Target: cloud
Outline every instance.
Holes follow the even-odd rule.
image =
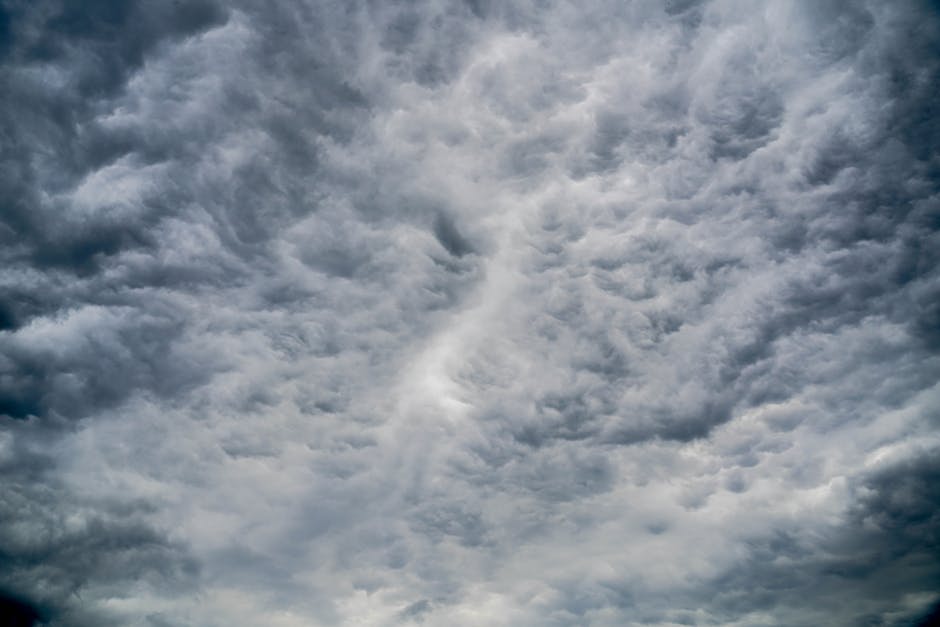
[[[0,606],[8,623],[14,627],[29,627],[39,621],[41,616],[37,610],[28,603],[14,597],[3,595],[0,599]]]
[[[742,1],[325,3],[95,2],[78,7],[52,0],[0,7],[0,198],[0,465],[0,602],[26,624],[393,625],[913,624],[937,605],[936,503],[938,279],[937,15],[929,3],[747,3]]]

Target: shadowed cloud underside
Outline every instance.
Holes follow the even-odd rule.
[[[933,2],[681,0],[329,2],[5,0],[0,5],[0,420],[0,610],[15,626],[214,626],[928,625],[940,606],[940,147],[940,13]]]

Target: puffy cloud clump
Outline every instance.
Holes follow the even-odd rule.
[[[940,603],[940,493],[937,488],[940,408],[940,125],[935,102],[940,83],[940,18],[931,2],[746,2],[742,0],[322,2],[44,0],[0,5],[0,445],[0,610],[24,625],[760,625],[913,625]]]

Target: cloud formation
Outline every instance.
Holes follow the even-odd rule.
[[[929,2],[590,1],[254,2],[44,1],[0,3],[0,384],[0,609],[23,624],[86,625],[914,625],[940,603],[940,494],[937,490],[940,407],[940,125],[935,102],[940,83],[940,16]]]

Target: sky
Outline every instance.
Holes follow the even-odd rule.
[[[940,5],[926,0],[348,0],[2,0],[0,12],[0,612],[22,627],[574,626],[915,626],[940,603]]]

